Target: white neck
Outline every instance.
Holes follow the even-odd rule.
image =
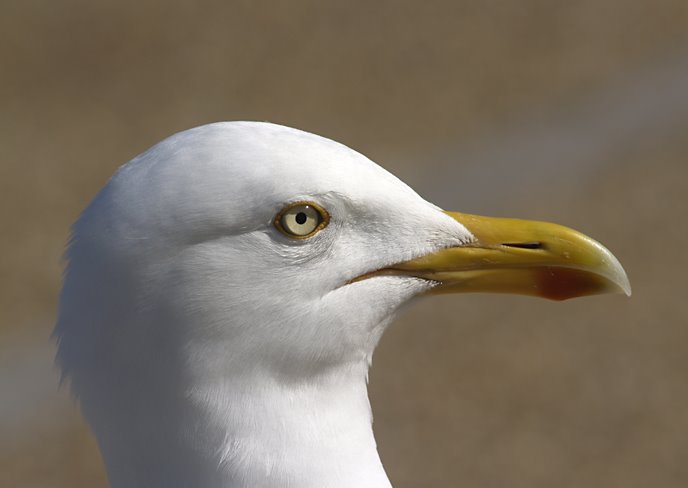
[[[115,417],[128,425],[94,425],[108,470],[112,488],[146,487],[151,488],[188,487],[200,488],[271,487],[327,488],[362,487],[378,488],[390,486],[377,452],[372,430],[372,420],[365,379],[367,364],[345,371],[338,370],[305,382],[272,377],[256,372],[252,377],[243,371],[240,379],[224,379],[195,388],[182,398],[158,393],[148,396],[148,406],[144,410],[153,416],[146,419],[137,414],[123,415],[121,411]]]

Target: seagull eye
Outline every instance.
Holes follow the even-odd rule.
[[[275,217],[274,224],[281,232],[289,237],[302,239],[310,237],[327,225],[329,221],[329,216],[325,210],[318,205],[308,202],[300,202],[290,205],[284,209]]]

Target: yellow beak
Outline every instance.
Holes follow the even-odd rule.
[[[551,223],[511,219],[485,217],[454,212],[445,212],[466,227],[475,237],[475,241],[463,246],[448,248],[426,256],[394,266],[391,271],[440,282],[430,293],[492,292],[531,295],[557,300],[596,294],[622,292],[630,296],[631,288],[626,273],[617,259],[604,246],[587,236],[569,228]]]

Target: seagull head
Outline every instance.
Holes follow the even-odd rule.
[[[179,449],[186,441],[215,461],[186,468],[187,473],[225,464],[233,479],[256,480],[257,474],[236,474],[240,445],[267,463],[267,476],[297,476],[287,467],[274,467],[286,456],[263,445],[288,437],[290,408],[300,417],[308,411],[340,408],[312,398],[300,404],[299,393],[329,391],[327,385],[347,385],[336,392],[365,390],[365,378],[376,343],[399,307],[415,297],[436,293],[507,292],[561,299],[612,291],[631,292],[626,275],[615,257],[596,241],[568,228],[548,223],[482,217],[441,210],[364,156],[332,140],[269,123],[233,122],[202,126],[169,137],[120,168],[83,213],[73,228],[56,332],[59,343],[58,359],[99,439],[111,479],[126,484],[142,479],[120,474],[131,461],[121,447],[122,429],[131,428],[181,456]],[[281,422],[270,432],[270,421],[255,427],[254,439],[241,420],[271,409],[265,402],[274,404]],[[150,464],[163,466],[170,458],[156,454]],[[174,448],[155,437],[165,430]],[[327,447],[312,445],[312,452],[327,452]],[[183,433],[169,434],[184,422]],[[367,405],[357,393],[350,397]]]

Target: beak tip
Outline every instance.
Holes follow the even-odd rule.
[[[625,274],[624,273],[624,278],[625,278],[624,282],[620,284],[620,286],[623,292],[627,297],[631,297],[632,295],[632,288],[630,284],[630,282]]]
[[[632,288],[627,274],[623,267],[616,257],[612,253],[605,249],[610,259],[610,266],[611,270],[609,278],[611,282],[615,285],[617,289],[628,297],[632,296]]]

